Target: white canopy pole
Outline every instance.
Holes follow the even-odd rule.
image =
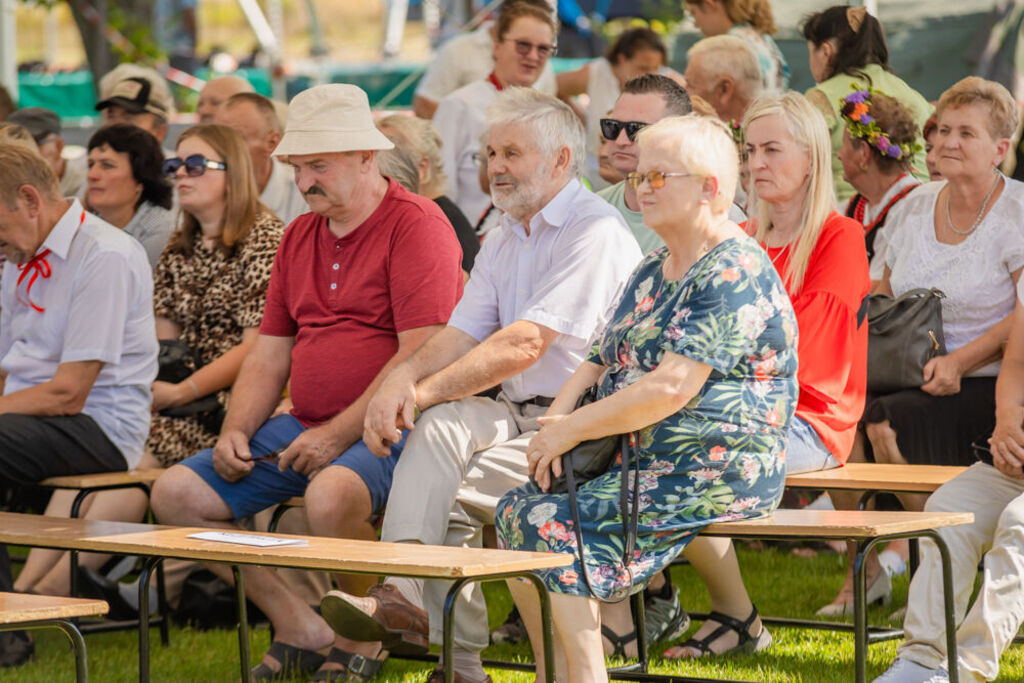
[[[0,82],[8,91],[13,99],[17,104],[18,98],[17,63],[15,15],[14,10],[15,0],[0,0]]]

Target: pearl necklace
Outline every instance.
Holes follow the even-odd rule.
[[[947,194],[947,198],[945,210],[948,227],[955,233],[962,236],[967,236],[973,233],[979,226],[983,218],[985,210],[997,187],[1003,175],[996,169],[996,176],[991,188],[984,200],[971,227],[966,231],[958,229],[953,223],[950,212],[951,194]]]

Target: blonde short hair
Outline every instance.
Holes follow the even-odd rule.
[[[637,137],[640,155],[648,148],[656,144],[661,144],[678,160],[688,172],[701,177],[714,177],[718,182],[718,191],[711,204],[711,211],[717,215],[727,213],[733,199],[738,176],[739,166],[735,143],[724,125],[719,120],[695,114],[684,116],[667,117],[640,130]]]
[[[988,112],[988,129],[995,139],[1011,138],[1017,130],[1019,123],[1019,116],[1016,104],[1010,92],[1001,84],[975,76],[969,76],[954,84],[941,95],[936,110],[937,119],[941,120],[943,112],[948,108],[953,109],[975,104],[979,105]]]
[[[748,139],[749,124],[760,118],[773,115],[782,116],[790,133],[798,145],[806,151],[810,160],[808,184],[801,220],[802,227],[783,278],[791,294],[796,294],[801,289],[809,262],[824,222],[834,209],[836,204],[831,166],[832,149],[829,131],[822,113],[801,94],[791,91],[785,93],[764,95],[753,102],[745,114],[743,125],[744,139]],[[773,226],[771,204],[759,200],[755,183],[750,187],[750,204],[757,211],[755,239],[763,243]]]
[[[27,128],[17,123],[6,121],[0,121],[0,141],[23,144],[34,150],[38,150],[38,145],[34,138]]]
[[[417,180],[417,185],[426,195],[435,192],[443,193],[447,180],[443,167],[441,156],[442,140],[437,130],[429,120],[400,114],[393,114],[377,120],[377,127],[399,148],[407,150],[417,159],[417,170],[419,159],[425,159],[429,162],[427,171],[422,181]]]
[[[27,184],[37,189],[42,196],[55,201],[62,198],[59,186],[59,182],[50,165],[35,149],[21,142],[0,139],[0,199],[11,211],[16,207],[19,189]]]

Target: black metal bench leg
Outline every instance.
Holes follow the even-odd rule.
[[[645,615],[644,592],[641,591],[631,596],[631,607],[637,639],[638,662],[640,671],[644,673],[648,673],[648,645],[645,624]]]
[[[944,609],[947,653],[947,669],[950,683],[958,683],[958,664],[956,634],[954,593],[953,592],[951,562],[948,547],[937,531],[931,530],[924,534],[934,541],[939,551],[942,568]]]
[[[855,668],[855,683],[866,683],[867,629],[866,578],[864,572],[864,559],[874,542],[857,541],[856,546],[857,551],[853,564],[854,610]]]
[[[235,583],[236,597],[238,604],[238,631],[241,681],[249,681],[251,668],[251,654],[250,650],[246,598],[241,567],[237,565],[232,565],[232,569]]]
[[[164,565],[162,561],[156,565],[157,591],[157,595],[159,614],[159,624],[161,643],[164,647],[169,646],[169,630],[170,610],[167,603],[165,582]]]
[[[88,679],[87,660],[87,653],[85,641],[80,632],[72,622],[64,620],[55,620],[52,624],[64,632],[71,642],[75,658],[76,676],[77,683],[87,683]]]
[[[154,568],[162,562],[162,558],[154,556],[146,559],[139,574],[138,588],[139,596],[139,683],[148,683],[150,679],[150,640],[149,636],[150,622],[150,615],[149,592],[150,581]]]

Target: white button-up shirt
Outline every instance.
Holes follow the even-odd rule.
[[[477,257],[463,296],[448,323],[482,341],[499,329],[519,320],[531,321],[560,333],[544,355],[527,370],[504,381],[501,388],[513,401],[525,401],[537,396],[553,397],[588,354],[593,340],[603,331],[624,284],[642,256],[639,246],[615,209],[573,179],[530,221],[529,235],[521,223],[504,214],[501,226],[489,235]]]
[[[50,275],[32,266],[4,263],[0,295],[0,367],[8,374],[4,387],[5,395],[47,382],[54,377],[61,362],[100,361],[104,364],[87,398],[83,413],[91,417],[121,452],[130,468],[140,460],[149,429],[151,398],[150,387],[157,374],[157,346],[153,308],[153,284],[150,266],[142,245],[132,237],[85,211],[78,200],[72,200],[69,208],[48,235],[38,253],[50,250],[46,258]]]
[[[442,165],[448,180],[447,196],[455,203],[471,223],[475,224],[491,203],[489,195],[481,189],[479,179],[479,166],[473,159],[473,155],[482,151],[481,137],[486,129],[486,109],[497,96],[499,90],[488,80],[480,80],[463,87],[447,96],[439,104],[432,120],[443,142],[441,150]]]
[[[272,171],[266,186],[260,196],[260,201],[278,216],[287,226],[300,215],[310,211],[309,207],[294,181],[294,174],[288,166],[276,159],[271,159]]]

